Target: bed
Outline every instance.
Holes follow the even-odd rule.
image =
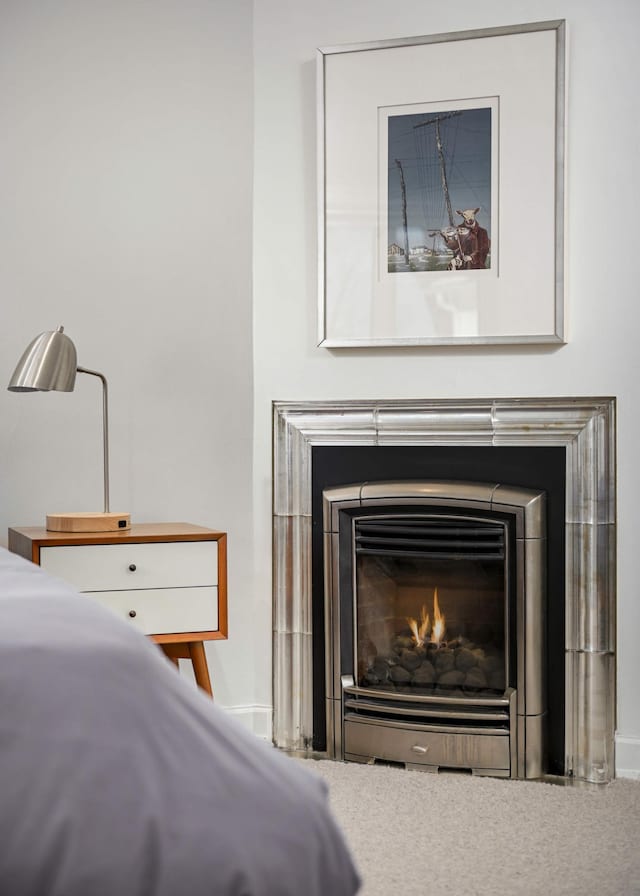
[[[0,892],[9,896],[187,896],[350,896],[358,891],[359,877],[347,846],[329,808],[325,783],[300,763],[256,738],[180,675],[155,645],[109,612],[20,557],[0,547]]]

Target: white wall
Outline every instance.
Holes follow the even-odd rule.
[[[0,383],[7,383],[22,350],[34,335],[62,324],[78,348],[79,364],[104,372],[109,381],[111,428],[111,508],[130,512],[133,521],[189,521],[229,532],[230,640],[207,648],[218,701],[242,709],[255,701],[253,649],[244,632],[252,625],[251,439],[252,423],[251,252],[252,114],[252,0],[140,0],[3,0],[0,12],[0,300]],[[6,545],[6,528],[12,525],[43,525],[47,511],[102,510],[101,394],[98,380],[80,376],[74,394],[15,395],[0,387],[0,543]]]
[[[564,395],[617,395],[619,402],[619,624],[618,767],[640,773],[640,664],[635,535],[640,529],[640,474],[636,466],[640,380],[636,348],[637,293],[632,220],[639,190],[636,151],[640,138],[633,61],[640,14],[635,0],[611,0],[604,13],[597,0],[459,3],[371,0],[133,0],[4,0],[0,12],[0,302],[0,357],[6,382],[23,347],[37,333],[63,323],[78,347],[80,364],[103,371],[110,381],[112,508],[130,511],[134,521],[185,520],[229,531],[230,639],[207,650],[219,703],[245,713],[257,730],[266,730],[271,694],[271,402],[276,399]],[[315,48],[320,46],[566,17],[569,37],[568,176],[569,344],[559,349],[441,349],[332,351],[316,348]],[[47,511],[101,509],[100,400],[97,382],[84,376],[72,395],[12,395],[0,388],[0,543],[5,544],[8,525],[41,525]],[[253,343],[251,293],[252,125],[255,129]]]
[[[637,156],[640,134],[634,68],[640,9],[635,0],[614,0],[604,9],[598,0],[534,0],[508,3],[492,0],[479,4],[464,0],[452,4],[407,0],[397,4],[377,0],[257,0],[254,19],[255,109],[254,253],[255,487],[256,584],[260,597],[260,622],[266,640],[269,622],[271,435],[271,401],[296,399],[468,397],[569,395],[618,396],[619,539],[618,550],[618,771],[640,773],[640,705],[637,683],[640,679],[640,614],[636,540],[640,527],[640,473],[638,466],[640,375],[637,346],[638,295],[632,216],[640,194]],[[316,347],[315,48],[337,44],[556,19],[567,19],[569,96],[568,102],[567,221],[569,343],[561,348],[329,350]],[[257,702],[269,700],[268,658],[261,656],[265,676]]]

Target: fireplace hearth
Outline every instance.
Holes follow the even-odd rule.
[[[483,449],[494,460],[512,449],[531,450],[534,458],[548,450],[560,452],[562,471],[562,502],[554,498],[549,505],[550,611],[547,638],[554,667],[553,688],[547,688],[547,716],[553,724],[549,741],[557,762],[551,771],[570,780],[605,783],[614,777],[615,679],[615,400],[610,398],[539,398],[485,400],[274,402],[274,591],[273,740],[278,747],[297,752],[330,754],[335,716],[326,719],[325,681],[318,667],[318,641],[324,642],[324,624],[314,600],[315,579],[329,574],[314,549],[313,480],[316,454],[367,449],[376,457],[384,452],[440,452],[449,471],[435,473],[437,479],[504,482],[502,472],[485,477],[459,475],[458,461],[468,450]],[[406,615],[422,626],[422,604]],[[433,593],[427,600],[426,612],[434,616]],[[470,638],[476,649],[491,652]],[[356,476],[336,482],[360,482]],[[361,685],[356,667],[354,687]],[[363,470],[362,481],[372,478]],[[510,694],[511,678],[504,693]],[[506,484],[520,483],[512,478]]]

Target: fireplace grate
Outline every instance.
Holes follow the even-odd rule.
[[[469,729],[497,729],[508,730],[510,717],[510,702],[508,697],[504,695],[491,699],[484,699],[475,704],[457,699],[448,700],[441,697],[430,701],[422,697],[420,703],[414,700],[402,701],[377,698],[369,693],[363,694],[361,689],[354,687],[344,687],[344,698],[345,719],[368,721],[390,722],[421,727],[426,726],[432,729],[454,727],[458,730]]]
[[[366,518],[355,521],[355,550],[357,555],[369,555],[403,557],[421,557],[433,559],[478,560],[503,560],[505,555],[505,531],[504,526],[477,520],[443,517],[410,517],[405,514],[400,517]]]

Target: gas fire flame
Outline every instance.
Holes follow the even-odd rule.
[[[434,623],[431,634],[431,641],[439,646],[445,635],[445,617],[440,611],[438,601],[438,595],[437,588],[434,589]]]
[[[407,621],[412,632],[417,646],[421,646],[425,644],[426,635],[429,627],[430,618],[425,606],[423,605],[421,612],[421,618],[419,626],[417,620],[413,618],[407,618]]]
[[[421,646],[427,643],[431,643],[439,646],[444,638],[445,630],[445,617],[440,611],[438,600],[438,591],[435,587],[433,600],[434,608],[434,622],[429,637],[427,635],[429,630],[430,618],[425,605],[422,606],[420,622],[413,617],[407,617],[407,621],[412,633],[417,646]]]

